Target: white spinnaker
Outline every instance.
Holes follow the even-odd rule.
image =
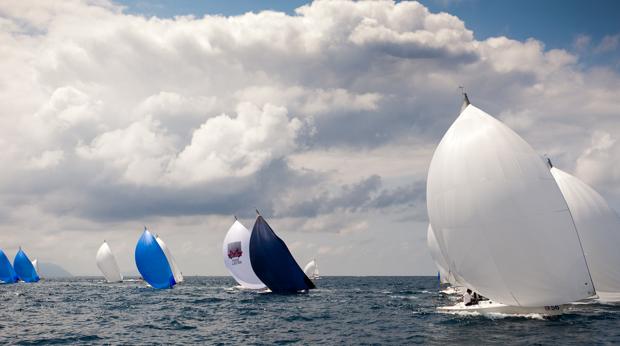
[[[599,193],[579,179],[559,169],[554,167],[550,170],[557,183],[568,205],[579,234],[583,248],[597,293],[602,300],[609,300],[606,296],[613,296],[617,297],[620,292],[620,219],[616,213]]]
[[[100,247],[96,255],[96,262],[98,267],[108,282],[119,282],[123,280],[119,267],[113,254],[108,244],[104,241]]]
[[[448,130],[437,147],[430,165],[427,184],[427,205],[430,220],[440,248],[450,261],[452,271],[464,285],[495,301],[508,305],[530,307],[563,304],[592,296],[595,292],[575,227],[566,203],[546,164],[523,139],[501,122],[472,105],[468,105]]]
[[[307,277],[311,278],[314,276],[316,269],[316,262],[314,259],[309,262],[306,265],[303,270]]]
[[[36,257],[35,259],[31,261],[35,270],[40,277],[40,273],[38,265],[38,260]]]
[[[173,276],[175,281],[177,284],[183,282],[184,280],[183,276],[180,270],[177,265],[175,260],[171,252],[163,240],[157,235],[156,240],[160,246],[164,253],[172,271]]]
[[[431,225],[429,224],[427,232],[427,246],[432,257],[440,274],[440,280],[444,283],[448,283],[454,286],[459,286],[459,285],[453,275],[451,275],[448,262],[445,258],[440,249],[435,235]]]
[[[222,248],[225,266],[236,281],[243,287],[249,289],[262,289],[266,287],[255,274],[251,266],[249,245],[251,232],[238,221],[235,221],[228,231],[225,237]],[[240,256],[236,257],[239,253],[235,250],[240,250]]]

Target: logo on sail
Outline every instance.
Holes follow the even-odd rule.
[[[240,260],[240,256],[241,257],[243,253],[241,247],[241,242],[239,241],[237,242],[232,242],[228,244],[228,257],[232,260],[232,264],[234,265],[242,263]]]

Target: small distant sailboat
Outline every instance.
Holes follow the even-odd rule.
[[[318,265],[316,261],[316,259],[312,259],[311,261],[307,263],[303,270],[307,277],[308,276],[311,280],[316,280],[320,278],[319,273]]]
[[[553,166],[548,158],[550,171],[558,185],[567,203],[579,235],[597,293],[599,300],[607,302],[620,302],[620,218],[601,195],[591,187],[579,179]]]
[[[316,288],[314,284],[305,274],[294,259],[286,245],[274,232],[259,213],[253,228],[250,239],[250,260],[252,268],[257,277],[274,293],[295,293]]]
[[[4,251],[0,250],[0,282],[5,284],[16,283],[19,279],[14,269]]]
[[[135,259],[136,265],[143,279],[153,288],[162,289],[172,288],[176,283],[170,264],[164,252],[154,236],[153,236],[146,227],[136,246],[135,253]]]
[[[448,269],[467,287],[492,300],[475,306],[466,306],[462,303],[439,309],[445,311],[464,311],[487,312],[560,314],[567,304],[594,296],[596,292],[572,217],[561,192],[543,161],[527,142],[504,124],[471,104],[464,94],[465,100],[459,116],[450,127],[435,150],[429,169],[427,184],[427,203],[429,218],[441,252],[448,260]]]
[[[235,219],[235,221],[228,231],[224,240],[222,248],[225,266],[236,281],[245,289],[263,289],[267,286],[255,275],[250,262],[250,242],[251,232]]]
[[[116,260],[114,255],[111,250],[107,242],[104,240],[98,251],[96,255],[96,262],[98,267],[104,276],[108,283],[118,282],[122,282],[123,278]]]
[[[171,252],[164,241],[163,240],[159,235],[156,235],[156,240],[165,254],[172,271],[175,280],[177,284],[179,284],[184,281],[184,278]]]
[[[36,270],[31,261],[21,247],[20,247],[14,259],[13,265],[16,273],[20,280],[28,283],[39,282],[40,278]]]
[[[448,261],[441,252],[431,225],[429,224],[427,231],[427,246],[438,270],[440,285],[448,285],[450,286],[440,291],[445,294],[461,294],[466,290],[461,283],[459,283],[449,268],[450,268]]]

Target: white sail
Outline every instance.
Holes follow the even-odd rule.
[[[159,244],[164,253],[172,271],[173,276],[176,283],[180,283],[184,281],[184,278],[171,252],[163,240],[157,234],[156,239],[157,243]]]
[[[225,237],[222,248],[225,266],[236,281],[243,287],[249,289],[262,289],[266,287],[256,275],[252,268],[250,260],[250,252],[249,247],[251,232],[239,222],[235,221],[228,231]]]
[[[38,264],[38,260],[36,257],[33,261],[32,259],[33,268],[34,266],[35,270],[40,277],[40,273]]]
[[[440,279],[442,283],[448,283],[454,286],[460,286],[457,281],[454,277],[450,272],[448,263],[444,256],[441,252],[431,225],[429,224],[427,231],[427,246],[432,257],[440,274]]]
[[[550,171],[557,183],[568,205],[579,234],[583,248],[597,293],[601,299],[609,301],[620,298],[620,219],[616,213],[599,193],[579,179],[553,166]]]
[[[303,270],[306,275],[307,276],[312,279],[318,279],[319,277],[319,273],[318,266],[315,259],[314,259],[309,262],[306,265]]]
[[[96,255],[96,263],[98,267],[108,282],[119,282],[123,280],[119,267],[113,254],[111,250],[106,241],[105,240],[100,247]]]
[[[467,105],[443,137],[436,150],[430,164],[427,185],[427,204],[429,216],[441,252],[447,254],[449,269],[468,287],[495,301],[508,305],[530,307],[565,304],[592,296],[595,292],[572,218],[562,194],[544,162],[523,139],[501,122],[472,105]]]

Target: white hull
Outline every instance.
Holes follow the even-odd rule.
[[[466,306],[462,302],[452,306],[438,307],[438,311],[449,313],[457,313],[461,312],[472,313],[477,313],[482,315],[491,314],[522,315],[538,314],[548,316],[560,315],[564,313],[567,307],[567,305],[532,307],[510,306],[499,303],[487,301],[483,301],[476,305]]]
[[[465,293],[466,289],[465,287],[459,286],[452,286],[445,288],[446,289],[439,291],[442,293],[446,295],[462,295]]]
[[[598,301],[604,303],[620,303],[620,292],[611,292],[597,291],[598,299],[595,299]]]

